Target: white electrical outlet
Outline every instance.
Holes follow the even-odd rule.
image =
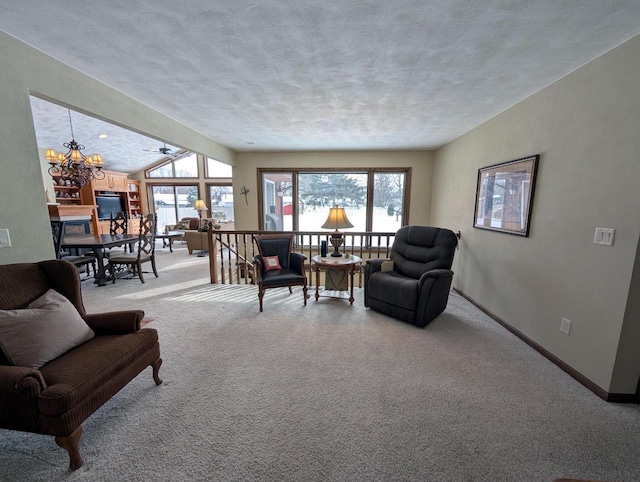
[[[560,326],[560,331],[568,335],[570,334],[571,325],[571,321],[565,318],[562,318]]]
[[[596,227],[595,231],[594,240],[594,244],[609,246],[613,245],[614,236],[615,234],[615,229],[611,228],[606,228]]]
[[[11,247],[11,242],[8,229],[0,229],[0,248]]]

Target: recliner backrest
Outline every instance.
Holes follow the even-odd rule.
[[[451,269],[456,246],[458,241],[456,236],[450,229],[422,226],[404,226],[396,233],[390,256],[394,263],[394,271],[404,276],[418,279],[423,273],[435,269]]]

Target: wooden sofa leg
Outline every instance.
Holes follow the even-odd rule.
[[[159,370],[162,363],[162,359],[158,357],[158,359],[154,361],[151,365],[153,369],[153,378],[156,385],[160,385],[162,382],[162,380],[159,376]]]
[[[65,449],[69,454],[70,464],[69,466],[71,470],[76,470],[84,464],[80,454],[78,446],[79,446],[79,441],[83,432],[82,426],[79,426],[76,430],[66,437],[55,437],[55,441],[57,445]]]

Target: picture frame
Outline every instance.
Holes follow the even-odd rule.
[[[529,236],[530,220],[532,209],[537,168],[539,161],[539,155],[534,155],[481,168],[478,170],[474,217],[474,228],[489,230],[527,237]]]

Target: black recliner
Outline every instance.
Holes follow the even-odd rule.
[[[397,231],[390,255],[390,259],[370,259],[365,262],[365,306],[398,319],[420,327],[424,327],[446,309],[453,274],[451,268],[458,240],[455,233],[447,229],[423,226],[404,226]]]

